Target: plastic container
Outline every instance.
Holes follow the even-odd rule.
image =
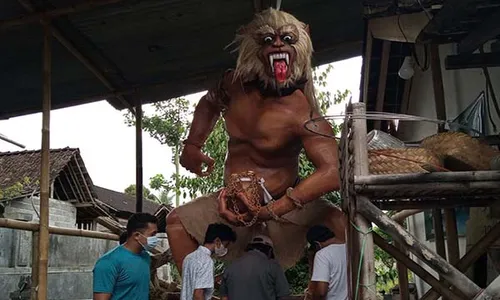
[[[381,149],[394,148],[405,148],[404,142],[398,139],[391,135],[379,130],[374,129],[367,134],[367,146],[369,150]]]

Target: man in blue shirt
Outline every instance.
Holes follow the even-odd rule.
[[[131,216],[127,224],[127,239],[125,243],[113,249],[104,255],[97,261],[93,271],[93,280],[94,300],[149,300],[150,267],[151,259],[148,252],[156,246],[158,242],[157,235],[157,218],[147,213],[138,213]]]

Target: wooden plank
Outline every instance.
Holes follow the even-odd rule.
[[[500,55],[497,53],[486,53],[482,54],[478,54],[468,54],[450,55],[445,58],[445,69],[448,70],[469,69],[473,68],[494,67],[500,67]]]
[[[476,296],[475,300],[485,300],[500,299],[500,276],[497,276],[497,277],[494,281],[489,284],[487,288],[482,291]]]
[[[457,300],[462,298],[449,290],[444,284],[440,282],[432,275],[428,272],[421,266],[413,261],[409,256],[402,252],[394,246],[387,243],[381,236],[376,233],[373,233],[373,238],[376,245],[396,259],[397,261],[402,263],[406,266],[419,277],[427,283],[432,287],[440,292],[441,294],[451,298],[452,299],[457,299]]]
[[[384,40],[383,42],[381,58],[380,68],[378,80],[379,80],[378,84],[376,101],[375,106],[375,110],[381,112],[383,111],[385,100],[385,93],[387,80],[388,64],[390,55],[391,43],[390,41]],[[374,129],[381,129],[381,120],[374,120]]]
[[[396,241],[402,244],[411,252],[420,259],[431,267],[446,280],[453,285],[467,297],[471,299],[480,292],[480,288],[466,276],[441,257],[435,253],[380,210],[364,198],[358,198],[358,211],[369,220],[374,223],[387,233]]]
[[[415,43],[417,37],[421,31],[429,22],[429,18],[427,17],[425,12],[417,12],[419,13],[399,14],[393,16],[389,16],[369,19],[368,23],[374,38],[398,42]]]
[[[62,8],[59,8],[46,11],[38,12],[31,13],[27,15],[23,15],[18,17],[0,21],[0,30],[8,28],[15,26],[28,24],[37,22],[43,18],[48,19],[60,17],[66,15],[83,11],[98,7],[115,3],[123,1],[124,0],[86,0],[85,2],[76,4]]]
[[[91,72],[95,75],[97,79],[103,83],[108,89],[108,90],[112,92],[116,91],[116,87],[107,79],[103,72],[75,47],[74,44],[65,37],[60,30],[52,26],[48,26],[53,36],[72,54]],[[17,0],[25,9],[31,13],[36,13],[35,7],[30,0]],[[133,115],[135,115],[135,111],[128,101],[122,96],[118,96],[117,98],[120,102],[125,107],[129,109]],[[42,19],[39,20],[42,22]]]

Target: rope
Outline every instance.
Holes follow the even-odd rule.
[[[363,235],[363,239],[360,254],[356,284],[355,300],[359,299],[358,298],[359,292],[359,287],[363,287],[370,291],[376,295],[376,291],[373,291],[371,287],[376,286],[376,283],[372,283],[367,285],[363,284],[360,284],[361,271],[364,255],[366,245],[366,241],[367,235],[372,233],[374,228],[370,228],[367,232],[362,231],[358,226],[351,221],[352,222],[350,222],[354,229]]]
[[[316,131],[310,127],[318,128],[317,124],[314,123],[319,121],[331,119],[344,119],[347,117],[351,119],[358,119],[381,120],[387,120],[410,121],[421,121],[433,123],[438,124],[451,125],[474,132],[480,136],[484,136],[484,134],[468,126],[459,123],[455,121],[443,120],[429,118],[411,115],[382,112],[374,111],[369,111],[364,114],[360,115],[359,114],[355,115],[351,112],[343,114],[322,116],[310,119],[304,123],[304,128],[311,133],[330,138],[341,139],[334,136],[321,133]],[[309,125],[312,123],[313,125]]]

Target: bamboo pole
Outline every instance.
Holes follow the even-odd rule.
[[[376,282],[374,260],[374,246],[371,232],[372,228],[371,223],[356,211],[354,218],[357,229],[361,232],[356,232],[357,238],[355,243],[359,246],[364,247],[361,258],[361,266],[358,281],[353,287],[360,292],[354,295],[355,299],[368,300],[376,299],[376,292],[373,287]],[[366,139],[367,129],[365,120],[358,118],[354,118],[352,127],[353,129],[354,157],[355,164],[354,167],[354,175],[368,175],[368,156]],[[365,103],[352,103],[353,115],[365,115]],[[357,204],[361,200],[369,201],[363,196],[356,196],[356,200]],[[352,270],[354,273],[358,270]]]
[[[38,247],[38,242],[39,236],[38,231],[33,231],[32,234],[32,243],[31,264],[31,277],[32,281],[31,292],[31,300],[36,300],[37,298],[38,280]]]
[[[40,188],[40,214],[38,252],[39,256],[38,263],[38,300],[47,300],[47,294],[49,243],[49,207],[50,173],[50,121],[51,99],[51,36],[49,23],[46,20],[43,24],[44,37],[43,52],[43,106],[42,129],[41,169]]]
[[[444,172],[422,173],[400,174],[376,175],[355,176],[355,183],[358,185],[383,185],[415,183],[451,182],[449,183],[488,181],[500,181],[500,171],[464,171],[462,172]]]
[[[143,166],[142,143],[142,102],[139,94],[137,100],[135,109],[136,115],[136,212],[143,212]]]
[[[66,236],[83,237],[119,241],[119,235],[110,233],[78,229],[57,227],[53,226],[49,226],[47,231],[51,234],[61,235]],[[0,218],[0,228],[6,228],[37,232],[39,231],[39,224],[20,221],[10,219]]]

